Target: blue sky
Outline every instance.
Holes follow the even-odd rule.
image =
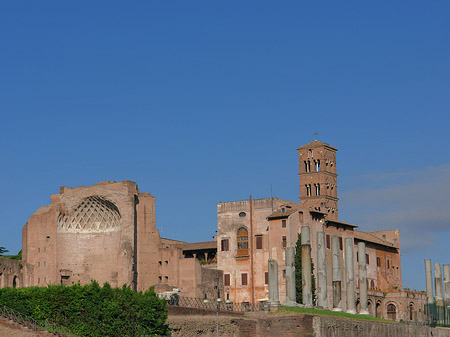
[[[49,203],[51,193],[58,193],[60,186],[88,185],[107,180],[134,180],[142,190],[157,196],[157,222],[162,236],[189,241],[210,241],[216,230],[216,202],[270,196],[271,184],[274,196],[296,201],[299,195],[297,147],[313,140],[316,129],[320,139],[338,148],[338,184],[340,219],[359,225],[361,230],[401,229],[403,285],[415,289],[425,289],[423,258],[450,264],[450,149],[449,117],[450,95],[450,3],[446,1],[315,2],[311,1],[138,1],[134,2],[102,1],[93,2],[18,1],[0,3],[0,128],[2,192],[0,196],[0,244],[15,252],[21,248],[21,230],[28,217],[41,206]]]

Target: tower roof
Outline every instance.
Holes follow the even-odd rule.
[[[296,149],[299,150],[307,148],[309,149],[310,148],[324,147],[334,151],[338,151],[338,149],[329,145],[329,144],[321,142],[321,141],[316,140],[314,141],[304,145],[303,145]]]

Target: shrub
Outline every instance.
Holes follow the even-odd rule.
[[[77,283],[71,286],[51,285],[47,287],[9,288],[0,288],[0,303],[29,316],[37,320],[48,320],[58,325],[63,326],[83,336],[137,336],[141,335],[154,336],[169,335],[169,329],[165,322],[167,318],[167,310],[165,301],[158,298],[152,288],[144,292],[136,292],[125,285],[121,288],[112,288],[107,282],[101,288],[97,282],[82,286]]]

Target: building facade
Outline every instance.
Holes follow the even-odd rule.
[[[156,224],[155,197],[148,193],[140,192],[136,183],[129,181],[106,181],[91,186],[61,187],[60,193],[52,195],[50,205],[39,208],[29,219],[23,228],[22,242],[23,254],[22,262],[0,258],[0,287],[44,286],[51,284],[89,283],[93,280],[119,287],[125,284],[139,291],[153,286],[158,293],[180,289],[183,297],[216,298],[218,287],[224,300],[239,303],[257,304],[268,302],[268,259],[277,260],[279,300],[286,303],[286,247],[295,247],[301,228],[306,225],[310,229],[312,262],[318,266],[317,234],[322,231],[325,236],[326,285],[328,297],[325,306],[333,308],[332,262],[331,241],[339,240],[340,279],[345,280],[344,241],[349,238],[353,242],[354,270],[355,280],[359,278],[358,260],[366,260],[369,311],[372,315],[398,320],[421,320],[426,296],[419,292],[402,291],[399,230],[368,232],[358,231],[355,225],[338,220],[338,204],[336,158],[337,149],[325,143],[315,141],[298,148],[299,162],[300,203],[276,198],[223,202],[217,204],[217,234],[216,241],[189,243],[160,237]],[[359,283],[355,282],[355,289],[348,289],[342,281],[342,300],[347,291],[355,292],[356,307],[359,311]],[[358,242],[365,242],[366,256],[358,256]],[[342,310],[346,310],[346,302],[342,301]]]

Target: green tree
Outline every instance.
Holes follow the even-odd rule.
[[[302,290],[302,274],[301,251],[301,234],[298,234],[298,237],[296,245],[295,260],[295,266],[296,288],[296,299],[297,303],[303,303]],[[316,291],[314,271],[314,265],[311,258],[311,272],[312,295],[313,305],[316,301],[316,297],[315,292]]]
[[[0,247],[0,254],[1,256],[4,252],[5,253],[10,251],[8,250],[4,247]]]

